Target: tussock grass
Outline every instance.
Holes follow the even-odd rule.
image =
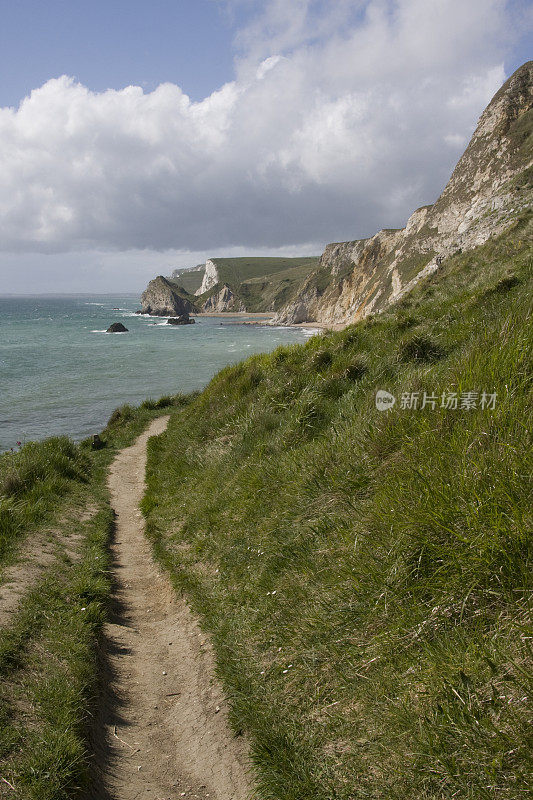
[[[85,452],[66,437],[55,437],[39,443],[29,443],[16,453],[7,452],[0,456],[0,567],[8,556],[15,540],[32,526],[44,523],[52,518],[59,500],[87,481],[90,470],[90,462]]]
[[[183,589],[214,639],[220,676],[232,701],[232,725],[251,737],[260,797],[281,800],[351,800],[355,798],[523,800],[530,794],[528,734],[530,679],[531,453],[531,310],[532,224],[530,215],[522,217],[510,232],[476,250],[447,259],[442,268],[393,309],[348,328],[226,368],[188,406],[173,415],[168,431],[150,444],[149,489],[144,501],[148,532],[156,554],[179,589]],[[476,409],[441,407],[441,396],[478,392]],[[388,413],[375,409],[376,390],[392,391],[398,401]],[[402,408],[403,393],[420,395],[417,410]],[[495,408],[480,408],[482,392],[497,394]],[[437,400],[421,408],[424,392]]]

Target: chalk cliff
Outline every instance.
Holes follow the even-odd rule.
[[[199,289],[194,293],[197,295],[201,295],[213,288],[219,281],[219,273],[216,264],[209,258],[205,263],[205,270],[202,283]]]
[[[397,230],[382,230],[369,239],[329,244],[321,257],[317,268],[304,282],[297,296],[276,315],[274,324],[293,324],[305,321],[346,324],[384,308],[401,297],[421,279],[435,270],[444,258],[457,251],[474,248],[508,227],[522,210],[531,205],[532,196],[533,80],[533,60],[522,66],[500,89],[483,113],[471,141],[455,169],[449,182],[435,204],[417,209],[410,217],[405,228]]]

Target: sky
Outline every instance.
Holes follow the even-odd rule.
[[[140,292],[152,277],[217,256],[248,255],[320,255],[326,243],[366,237],[382,228],[403,226],[413,209],[436,200],[469,140],[481,112],[507,77],[533,54],[533,4],[526,0],[141,0],[0,0],[0,294],[54,292]]]

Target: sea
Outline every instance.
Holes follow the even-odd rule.
[[[302,342],[317,331],[312,329],[277,327],[261,324],[245,324],[246,318],[226,316],[197,318],[195,325],[169,326],[166,319],[134,314],[140,305],[137,295],[47,296],[0,297],[0,452],[16,447],[18,442],[24,443],[57,435],[67,435],[78,441],[101,430],[115,408],[125,403],[137,404],[148,398],[202,389],[224,365],[237,362],[255,353],[269,352],[280,345]],[[112,322],[123,322],[129,333],[109,335],[106,331]]]

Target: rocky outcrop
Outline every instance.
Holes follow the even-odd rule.
[[[122,323],[118,322],[111,324],[109,328],[107,329],[107,333],[121,333],[128,332],[128,330]]]
[[[532,193],[531,169],[533,164],[531,145],[533,129],[533,61],[521,67],[502,87],[482,114],[475,132],[443,192],[435,204],[417,209],[410,217],[405,228],[398,230],[382,230],[370,239],[331,244],[326,247],[316,271],[307,278],[296,298],[276,315],[272,324],[296,324],[304,321],[347,324],[376,311],[382,310],[400,298],[420,280],[435,270],[444,258],[459,250],[470,249],[482,244],[492,235],[497,235],[510,225],[520,212],[531,205]]]
[[[179,316],[183,314],[187,314],[196,310],[194,306],[187,298],[183,297],[175,290],[167,279],[162,276],[158,276],[149,283],[147,288],[143,293],[141,297],[142,313],[158,316]]]
[[[216,264],[210,259],[208,259],[205,264],[205,270],[201,286],[195,293],[196,295],[200,295],[208,291],[216,285],[219,281],[219,273]]]
[[[202,312],[224,312],[231,311],[238,312],[247,310],[242,302],[232,291],[228,284],[223,284],[222,288],[210,296],[205,302],[202,307]]]
[[[190,318],[188,314],[184,314],[177,317],[169,317],[167,324],[174,325],[183,325],[194,324],[195,320],[192,318]]]

